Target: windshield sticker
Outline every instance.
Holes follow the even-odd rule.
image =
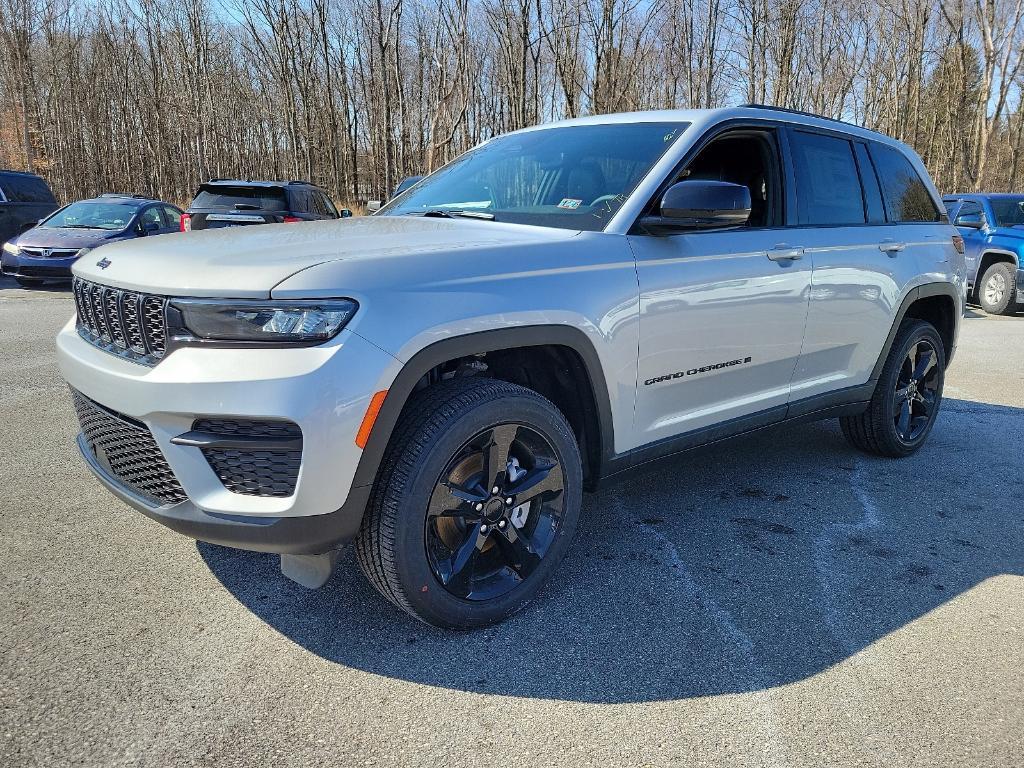
[[[582,199],[563,198],[557,207],[562,209],[575,210],[579,208],[582,202]]]

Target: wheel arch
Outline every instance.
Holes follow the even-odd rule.
[[[981,282],[987,270],[995,263],[1010,263],[1018,267],[1020,266],[1018,255],[1012,251],[1004,249],[992,247],[987,247],[982,251],[979,261],[978,267],[972,287],[972,294],[975,299],[977,297]]]
[[[610,397],[601,361],[591,340],[582,330],[567,325],[542,325],[488,330],[455,336],[432,343],[413,355],[403,366],[388,390],[372,428],[355,473],[353,487],[372,486],[398,420],[413,394],[423,386],[429,386],[431,376],[443,366],[479,358],[495,361],[499,369],[499,378],[530,386],[549,398],[563,411],[577,434],[584,460],[584,473],[588,486],[594,485],[611,453],[614,443]],[[509,373],[515,367],[510,364],[518,355],[548,356],[557,353],[562,350],[561,362],[569,369],[561,372],[578,387],[575,401],[567,401],[542,386],[536,386]],[[557,368],[558,360],[551,361]]]
[[[911,288],[901,303],[892,326],[871,374],[870,381],[877,381],[902,323],[908,317],[924,320],[932,324],[938,332],[943,343],[947,366],[954,355],[959,323],[959,318],[957,309],[959,305],[957,287],[950,283],[929,283]]]

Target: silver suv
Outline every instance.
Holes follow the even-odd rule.
[[[918,157],[904,145],[875,133],[815,116],[755,107],[598,116],[533,128],[489,140],[401,193],[371,218],[161,236],[105,246],[74,266],[77,315],[58,336],[59,360],[82,424],[78,444],[91,470],[117,497],[175,531],[216,544],[280,553],[283,573],[312,588],[329,578],[339,547],[353,539],[362,569],[384,598],[428,623],[469,628],[499,621],[523,607],[551,575],[570,546],[585,491],[621,471],[686,449],[783,422],[839,417],[846,437],[864,451],[899,458],[920,449],[936,421],[946,368],[954,352],[965,296],[963,245]]]

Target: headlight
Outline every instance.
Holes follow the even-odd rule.
[[[94,249],[91,247],[82,247],[76,254],[76,258],[80,258],[88,254],[88,253]]]
[[[20,247],[10,242],[5,242],[2,247],[3,251],[15,256],[19,255],[20,251]]]
[[[209,302],[196,300],[172,300],[171,305],[181,313],[183,324],[188,332],[201,339],[245,342],[288,343],[315,343],[325,341],[333,337],[346,325],[357,309],[356,302],[345,299],[268,302],[230,301]]]

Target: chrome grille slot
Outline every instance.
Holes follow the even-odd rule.
[[[166,353],[166,309],[168,298],[161,296],[142,294],[99,285],[74,277],[73,284],[79,335],[92,344],[108,352],[145,365],[154,365]]]

